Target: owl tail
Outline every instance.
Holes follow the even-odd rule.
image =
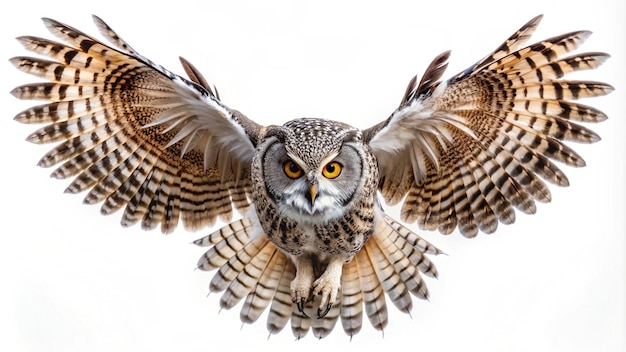
[[[346,334],[353,336],[361,330],[364,311],[373,327],[378,330],[384,330],[388,321],[386,295],[399,310],[408,314],[412,308],[412,295],[422,299],[428,299],[428,291],[420,274],[437,278],[437,270],[425,254],[441,254],[441,251],[387,215],[382,213],[375,232],[350,262],[344,265],[338,301],[323,319],[317,318],[318,297],[307,304],[303,314],[292,302],[290,285],[295,276],[295,268],[290,259],[263,235],[260,228],[249,219],[238,220],[193,243],[202,246],[212,246],[198,261],[198,269],[209,271],[218,269],[210,283],[210,292],[223,292],[220,301],[221,308],[230,309],[244,299],[240,314],[241,322],[249,324],[255,323],[268,306],[267,328],[271,335],[279,333],[291,319],[292,332],[296,338],[303,338],[311,328],[315,337],[322,338],[330,334],[339,319]]]
[[[385,294],[400,311],[409,314],[412,309],[412,295],[421,299],[427,299],[429,294],[425,283],[422,278],[421,274],[437,278],[437,271],[433,263],[427,258],[426,254],[441,254],[440,250],[385,214],[382,214],[376,230],[350,263],[344,264],[341,287],[341,319],[343,328],[347,335],[352,336],[359,332],[362,326],[363,307],[372,326],[378,330],[382,330],[386,327],[388,320]]]

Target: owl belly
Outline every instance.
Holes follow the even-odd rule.
[[[362,247],[373,232],[373,228],[374,220],[373,216],[364,216],[357,211],[349,213],[330,223],[321,225],[314,226],[315,232],[315,243],[317,251],[321,251],[333,255],[341,255],[346,256],[346,261],[352,258]]]
[[[262,222],[262,226],[270,241],[289,255],[296,256],[307,254],[316,257],[318,261],[326,262],[329,258],[338,256],[347,262],[359,251],[373,232],[374,222],[374,212],[372,208],[361,208],[350,212],[334,220],[323,223],[313,224],[302,221],[291,220],[280,216],[275,216],[269,221]]]

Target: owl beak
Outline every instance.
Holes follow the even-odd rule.
[[[309,190],[310,200],[312,205],[313,205],[318,192],[318,187],[317,183],[314,183],[310,185]]]

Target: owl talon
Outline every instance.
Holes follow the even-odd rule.
[[[313,294],[321,296],[321,301],[317,313],[318,318],[322,318],[326,316],[336,302],[340,287],[340,283],[343,264],[343,260],[337,258],[330,262],[327,268],[324,272],[313,284]]]
[[[296,304],[298,310],[303,316],[308,318],[308,316],[305,311],[305,306],[307,302],[305,298],[301,298]]]
[[[317,314],[317,317],[320,319],[324,318],[328,313],[332,307],[332,304],[328,303],[330,304],[327,304],[325,309],[323,312],[321,308],[322,307],[318,308]]]
[[[299,258],[295,261],[296,267],[296,276],[291,283],[291,295],[292,301],[296,306],[299,312],[307,317],[309,316],[304,312],[306,303],[311,299],[311,290],[313,282],[313,270],[311,266],[310,260],[303,260]]]

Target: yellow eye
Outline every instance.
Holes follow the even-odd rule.
[[[329,179],[333,179],[339,176],[342,170],[342,166],[340,163],[336,162],[330,162],[323,168],[322,173],[325,177]]]
[[[299,178],[303,175],[303,171],[296,163],[291,160],[286,161],[283,166],[285,174],[290,178],[295,179]]]

